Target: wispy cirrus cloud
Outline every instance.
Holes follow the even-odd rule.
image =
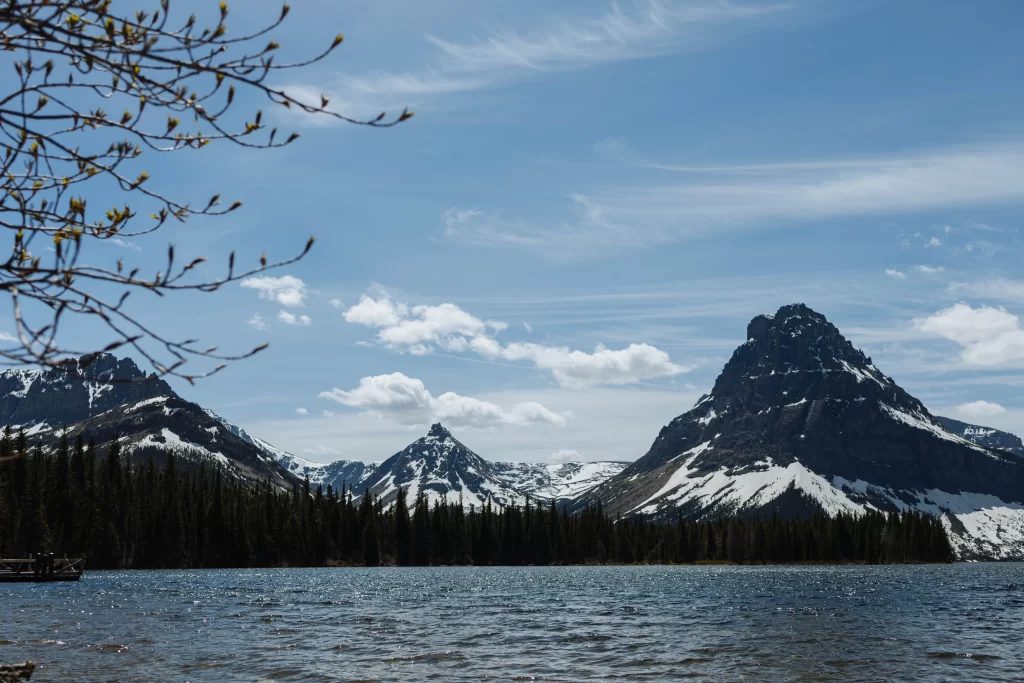
[[[744,32],[764,28],[797,11],[799,3],[744,3],[695,1],[649,0],[629,10],[615,3],[597,17],[561,17],[543,26],[525,33],[510,31],[494,34],[472,42],[459,43],[432,37],[428,39],[442,52],[447,70],[460,73],[495,74],[512,71],[573,70],[610,62],[617,62],[666,54],[703,50]]]
[[[686,167],[694,177],[683,182],[651,182],[614,186],[568,195],[568,217],[556,223],[535,222],[523,217],[509,217],[498,211],[452,208],[442,216],[446,237],[473,244],[514,246],[551,252],[553,247],[571,247],[575,253],[612,248],[649,246],[712,233],[844,217],[882,215],[965,206],[1024,202],[1024,185],[1017,180],[1024,175],[1024,143],[926,151],[903,157],[727,166]],[[943,241],[936,237],[925,243],[937,248]]]
[[[708,50],[748,33],[786,24],[787,20],[800,15],[813,2],[722,2],[715,0],[646,0],[625,6],[613,2],[594,14],[554,17],[543,24],[522,30],[495,30],[469,40],[457,40],[430,35],[424,36],[433,51],[422,58],[425,68],[415,72],[379,72],[356,76],[339,76],[328,88],[301,83],[283,86],[286,91],[298,100],[318,106],[325,88],[334,110],[356,116],[370,116],[386,110],[429,107],[439,98],[494,87],[553,72],[582,70],[606,64],[665,55]]]
[[[974,298],[982,298],[1009,301],[1024,301],[1024,281],[1010,279],[1002,277],[995,277],[969,282],[954,282],[947,286],[947,293],[958,296],[968,296]]]

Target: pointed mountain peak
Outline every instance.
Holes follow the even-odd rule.
[[[444,439],[452,436],[450,432],[439,422],[433,424],[427,434],[427,437],[432,437],[443,440]]]
[[[751,391],[764,397],[771,393],[798,390],[797,400],[802,394],[808,398],[823,397],[830,392],[837,398],[853,398],[830,386],[819,396],[806,395],[805,390],[813,385],[833,385],[846,375],[853,376],[855,385],[867,382],[884,389],[893,388],[892,381],[875,368],[870,358],[856,348],[823,315],[802,304],[798,303],[781,307],[777,313],[757,316],[748,324],[747,341],[737,349],[719,377],[712,394],[719,398],[740,394],[749,396]],[[771,378],[771,390],[759,381]],[[803,385],[781,387],[780,383]],[[809,381],[795,382],[799,376]]]

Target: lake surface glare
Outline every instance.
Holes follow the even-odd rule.
[[[690,678],[714,681],[1024,681],[1024,564],[961,564],[936,566],[418,568],[91,572],[78,584],[0,585],[0,662],[38,661],[38,681],[461,681],[494,680],[584,681],[593,680],[666,681]]]

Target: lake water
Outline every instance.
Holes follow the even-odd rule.
[[[0,585],[0,661],[36,660],[39,681],[314,681],[622,680],[663,681],[690,677],[734,681],[1022,680],[1024,676],[1024,564],[876,567],[630,567],[342,569],[91,572],[78,584]]]

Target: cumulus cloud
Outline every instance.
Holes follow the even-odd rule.
[[[300,407],[295,409],[295,413],[301,416],[306,416],[309,414],[307,409],[302,407]]]
[[[897,279],[905,279],[906,277],[905,273],[894,269],[888,268],[885,272],[887,276]]]
[[[945,268],[940,266],[936,267],[925,265],[919,265],[914,269],[920,272],[926,274],[936,274],[944,272]]]
[[[259,313],[254,313],[252,317],[247,321],[247,324],[258,330],[263,331],[267,330],[271,327],[263,318]]]
[[[942,240],[937,237],[932,237],[923,245],[927,248],[936,248],[942,246]]]
[[[994,366],[1024,358],[1024,333],[1019,316],[1011,313],[1000,307],[982,306],[975,308],[965,303],[959,303],[922,319],[915,320],[915,326],[922,331],[946,338],[962,346],[961,358],[968,364]]]
[[[528,360],[540,369],[550,370],[555,378],[562,386],[578,388],[596,385],[622,385],[660,377],[673,376],[686,372],[689,368],[673,363],[667,353],[647,344],[630,344],[626,349],[614,350],[598,345],[592,354],[563,347],[554,347],[528,343],[510,343],[501,351],[500,358],[511,361]]]
[[[408,308],[403,304],[395,304],[386,296],[376,300],[364,294],[358,303],[345,312],[344,319],[348,322],[373,327],[384,327],[396,325],[408,314]]]
[[[289,325],[296,325],[307,326],[311,324],[311,318],[306,315],[297,315],[285,310],[281,310],[278,315],[278,320]]]
[[[1007,411],[1002,405],[982,400],[972,402],[964,403],[955,407],[955,411],[961,415],[974,419],[983,419],[1003,414]]]
[[[341,299],[336,298],[332,298],[328,303],[331,307],[338,308],[343,308],[344,304]]]
[[[350,407],[359,408],[409,425],[424,424],[439,421],[454,427],[467,427],[486,428],[506,426],[524,426],[540,424],[564,425],[567,419],[536,402],[518,403],[507,409],[490,402],[450,392],[434,397],[419,379],[412,378],[400,373],[361,378],[358,388],[350,390],[334,389],[319,393],[320,398],[329,399]]]
[[[549,459],[552,463],[559,464],[564,464],[572,462],[583,462],[583,457],[579,451],[571,449],[561,449],[550,455]]]
[[[290,275],[286,275],[279,277],[262,276],[247,278],[241,282],[241,287],[257,290],[260,299],[275,301],[285,307],[299,307],[305,305],[305,299],[307,295],[305,283],[300,279]]]
[[[389,348],[421,356],[438,350],[454,353],[472,352],[486,359],[512,362],[525,361],[542,370],[549,371],[561,386],[577,388],[599,385],[621,385],[686,373],[690,368],[673,362],[667,353],[647,344],[631,344],[624,349],[614,350],[598,345],[592,353],[567,348],[520,342],[502,343],[493,336],[508,328],[504,322],[483,320],[450,303],[433,306],[410,306],[392,301],[386,294],[377,299],[365,295],[344,316],[347,321],[377,329],[377,342]]]

